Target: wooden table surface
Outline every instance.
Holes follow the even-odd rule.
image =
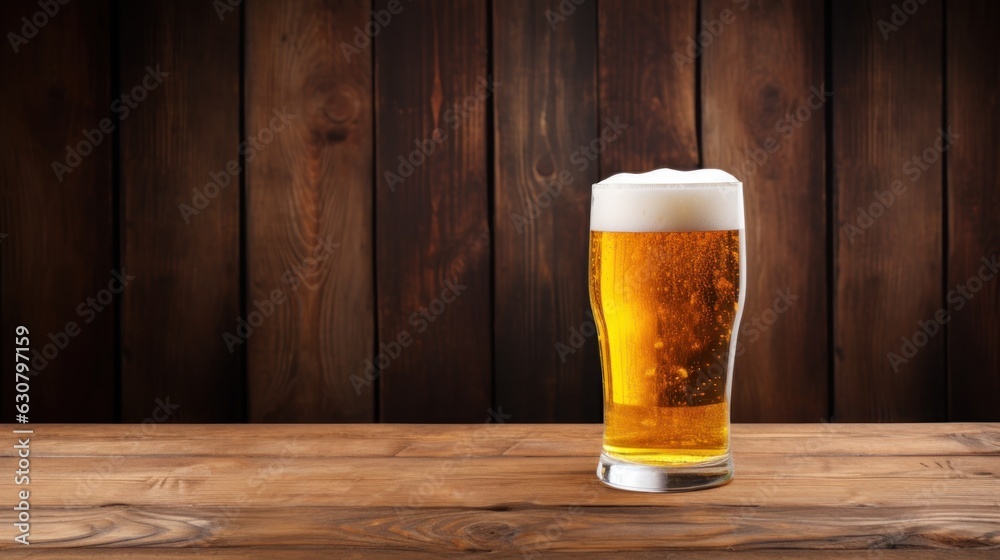
[[[167,558],[192,556],[247,558],[424,558],[481,553],[493,557],[715,558],[722,551],[735,551],[736,558],[1000,558],[1000,424],[909,424],[735,425],[732,433],[737,476],[721,488],[678,494],[641,494],[606,488],[595,477],[601,425],[36,425],[30,440],[30,486],[14,486],[14,426],[6,426],[9,443],[2,446],[0,500],[5,538],[0,545],[1,557]],[[14,503],[20,489],[30,489],[30,547],[13,542]]]

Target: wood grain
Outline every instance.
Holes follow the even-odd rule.
[[[623,492],[601,486],[592,474],[600,441],[598,425],[523,425],[480,426],[337,425],[315,426],[38,426],[32,437],[32,549],[126,546],[136,554],[168,556],[179,550],[213,556],[239,550],[247,556],[267,555],[271,546],[313,554],[315,548],[384,557],[427,554],[490,553],[503,557],[559,553],[622,554],[740,552],[742,557],[839,558],[840,551],[888,558],[989,557],[1000,548],[1000,424],[826,425],[735,425],[733,438],[737,475],[733,483],[710,491],[663,495]],[[457,450],[440,457],[400,457],[397,443],[458,443],[488,428],[483,447],[520,438],[540,440],[552,456],[521,456],[504,453],[470,457]],[[590,442],[591,455],[557,455],[560,449],[574,450],[574,442]],[[361,441],[369,441],[368,456],[335,455],[328,450],[362,450]],[[13,479],[0,479],[0,492],[14,493]],[[8,541],[0,543],[6,557],[21,547]],[[74,443],[92,456],[66,454]],[[0,522],[11,523],[13,511],[0,512]],[[4,462],[13,458],[13,448],[0,449]],[[311,442],[305,450],[295,447],[300,439]],[[66,557],[87,558],[83,550]]]
[[[240,354],[230,352],[221,335],[234,330],[240,313],[239,176],[228,172],[228,163],[239,159],[239,16],[231,14],[221,21],[210,3],[188,0],[168,3],[120,3],[120,39],[120,82],[123,92],[146,92],[121,123],[122,250],[125,271],[135,277],[122,295],[122,419],[136,423],[150,416],[165,398],[180,406],[169,415],[172,421],[239,421],[244,419]],[[197,210],[198,214],[184,214],[181,204]]]
[[[100,426],[100,431],[82,430],[76,425],[45,425],[42,439],[31,449],[36,457],[104,457],[177,455],[227,457],[274,457],[286,455],[291,444],[297,457],[451,457],[593,457],[603,429],[599,424],[571,424],[558,426],[559,446],[551,446],[552,427],[545,425],[491,423],[475,425],[407,425],[405,431],[395,424],[349,425],[296,425],[294,429],[281,425],[255,425],[252,430],[223,425],[202,425],[193,431],[186,425],[161,424]],[[997,454],[1000,426],[966,423],[945,424],[893,424],[890,432],[875,430],[868,424],[733,425],[734,445],[741,455],[754,454],[772,455],[778,450],[813,456],[908,456],[945,455],[950,457]],[[330,440],[337,440],[337,447],[329,447]]]
[[[248,310],[254,310],[255,302],[280,301],[247,341],[250,420],[257,421],[370,421],[374,419],[374,392],[369,384],[352,385],[351,376],[363,373],[364,361],[372,356],[374,334],[372,236],[372,107],[371,48],[354,48],[354,27],[363,27],[370,19],[365,3],[330,0],[298,0],[287,3],[261,3],[248,6],[246,38],[247,135],[267,135],[273,129],[273,139],[252,158],[247,155],[249,294]],[[291,114],[286,123],[274,120],[277,113]]]
[[[523,551],[474,551],[430,552],[394,549],[338,549],[306,547],[269,548],[265,547],[223,549],[219,548],[115,548],[54,550],[46,547],[43,551],[12,550],[7,553],[9,558],[53,558],[74,560],[79,559],[108,558],[112,559],[141,557],[155,560],[195,556],[207,558],[247,558],[250,553],[262,558],[304,560],[336,558],[348,560],[367,559],[376,554],[378,558],[391,559],[484,558],[525,558]],[[867,550],[865,555],[887,560],[934,560],[944,557],[957,560],[995,558],[995,549],[934,550],[894,549],[884,547]],[[788,560],[854,560],[860,553],[854,550],[780,550],[767,549],[760,551],[727,551],[725,557],[740,560],[770,560],[777,558]],[[680,551],[660,550],[649,552],[630,550],[627,558],[666,560],[713,560],[719,557],[719,551]],[[622,553],[608,552],[546,550],[545,558],[593,559],[622,558]],[[877,544],[891,547],[892,539],[884,539]]]
[[[732,415],[735,421],[816,421],[826,416],[828,396],[825,179],[824,174],[824,110],[828,98],[824,95],[823,12],[822,3],[740,2],[713,0],[703,3],[703,33],[717,35],[702,53],[702,124],[705,167],[728,170],[744,183],[747,230],[747,304],[743,313],[734,372]]]
[[[376,231],[378,326],[379,346],[373,361],[380,384],[381,419],[385,421],[478,422],[488,417],[491,400],[491,235],[489,229],[487,158],[487,108],[494,88],[487,71],[488,42],[486,1],[482,0],[455,2],[437,0],[412,6],[406,3],[376,40]],[[388,10],[388,1],[377,1],[374,10]]]
[[[1000,347],[996,343],[1000,335],[1000,279],[996,278],[997,270],[983,269],[983,259],[992,263],[1000,259],[1000,228],[996,225],[1000,211],[1000,161],[995,150],[1000,143],[1000,107],[997,96],[1000,85],[1000,55],[995,48],[984,48],[995,36],[991,23],[1000,19],[1000,5],[994,2],[955,0],[946,3],[947,124],[962,137],[946,155],[947,165],[948,275],[946,301],[952,316],[948,329],[949,418],[969,420],[996,418],[998,408],[994,397],[1000,393]],[[958,285],[980,290],[960,310],[957,302],[963,301]],[[981,282],[980,269],[991,279]],[[954,294],[954,306],[948,294]]]
[[[396,549],[448,553],[462,550],[537,553],[586,549],[603,551],[685,549],[690,550],[775,549],[794,544],[804,547],[854,549],[856,553],[882,547],[938,549],[942,553],[965,548],[995,548],[999,540],[990,535],[1000,520],[996,509],[980,507],[935,508],[935,513],[927,513],[920,508],[835,508],[818,512],[809,508],[768,508],[764,511],[748,513],[729,507],[686,507],[656,506],[609,508],[580,503],[553,507],[515,506],[479,509],[423,508],[418,509],[313,507],[299,509],[294,523],[278,524],[275,520],[288,518],[289,508],[152,508],[112,506],[104,510],[38,509],[34,546],[47,546],[60,538],[59,546],[90,547],[120,544],[125,535],[131,535],[131,546],[166,547],[189,546],[232,547],[278,546],[291,548],[305,543],[320,544],[336,549],[357,548],[373,552]],[[797,544],[794,536],[776,544],[772,539],[798,525],[812,528]],[[949,514],[949,519],[939,519],[941,513]],[[106,530],[114,522],[114,531]]]
[[[106,1],[60,5],[58,13],[33,35],[22,19],[40,11],[37,1],[2,2],[0,13],[5,39],[0,60],[5,84],[0,90],[0,105],[4,109],[0,137],[0,282],[2,315],[0,345],[5,406],[0,417],[11,422],[14,416],[15,327],[27,326],[32,351],[29,419],[34,422],[73,421],[111,421],[114,417],[114,317],[117,298],[95,304],[99,311],[87,307],[86,299],[98,297],[112,279],[114,239],[112,201],[112,136],[100,130],[102,120],[111,125],[109,82],[109,7]],[[10,32],[28,41],[10,45]],[[53,165],[67,165],[57,176]]]
[[[628,127],[616,141],[608,143],[599,158],[601,179],[619,172],[640,172],[662,167],[692,169],[699,166],[698,135],[696,121],[696,57],[687,57],[689,41],[694,41],[698,28],[696,16],[698,7],[695,0],[664,2],[656,0],[608,0],[598,3],[599,85],[599,110],[602,124],[606,119],[619,120]]]
[[[912,160],[933,147],[942,125],[942,14],[940,2],[927,2],[898,29],[883,35],[878,22],[892,19],[891,0],[860,0],[833,3],[832,40],[832,76],[836,91],[833,112],[833,154],[836,218],[834,320],[835,368],[835,418],[842,421],[908,421],[945,419],[944,336],[915,336],[921,347],[905,352],[903,338],[912,339],[920,329],[919,321],[932,321],[942,302],[942,167],[940,158],[919,165]],[[906,362],[893,361],[891,353],[901,356]]]
[[[898,0],[819,2],[655,0],[401,2],[368,46],[362,43],[373,8],[383,21],[390,1],[306,0],[243,3],[220,15],[214,2],[151,3],[66,3],[25,45],[4,47],[0,235],[0,355],[12,354],[12,328],[25,323],[39,353],[73,321],[81,329],[33,381],[35,421],[105,421],[150,419],[165,399],[180,405],[170,421],[481,421],[504,414],[509,422],[597,420],[597,363],[591,338],[561,359],[556,343],[576,344],[574,329],[589,328],[579,227],[586,222],[585,184],[614,173],[664,167],[739,166],[775,132],[781,147],[746,178],[750,271],[746,329],[773,307],[777,289],[799,296],[792,307],[747,344],[737,363],[733,413],[738,420],[877,420],[998,419],[1000,284],[989,280],[959,311],[947,296],[997,251],[997,57],[988,24],[997,16],[992,2],[928,0],[914,14],[897,14]],[[120,142],[107,137],[60,183],[51,168],[106,117],[119,129]],[[834,96],[785,139],[775,121],[802,105],[823,80],[826,63]],[[510,215],[544,199],[539,187],[566,168],[574,181],[520,233]],[[148,64],[170,74],[122,119],[111,103],[141,83]],[[951,321],[894,371],[890,353],[898,353],[942,307]],[[264,147],[240,155],[240,141],[267,128],[274,108],[298,115]],[[36,0],[15,0],[0,6],[4,30],[17,33],[40,8]],[[288,297],[240,343],[226,338],[277,290]],[[120,264],[136,279],[92,317],[85,304],[107,287]],[[437,147],[404,181],[390,185],[385,176],[427,139]],[[615,119],[628,127],[593,160],[573,154]],[[923,169],[913,164],[949,125],[958,136],[953,147]],[[431,323],[419,315],[439,299],[446,281],[469,287]],[[859,219],[890,192],[896,179],[906,188],[878,217]],[[478,79],[495,69],[498,95],[476,101]],[[413,341],[382,368],[367,368],[405,334]],[[230,179],[211,199],[202,195],[215,176]],[[246,179],[226,169],[230,161],[247,166]],[[204,204],[187,222],[179,206]],[[543,453],[534,439],[517,450]],[[447,141],[433,142],[434,127],[444,128]],[[719,20],[723,8],[734,12],[731,24]]]
[[[544,2],[499,2],[493,4],[494,72],[504,87],[498,88],[495,110],[495,198],[494,235],[496,288],[495,292],[496,400],[520,421],[601,421],[601,371],[593,323],[587,288],[589,214],[591,185],[598,180],[597,163],[582,155],[599,133],[596,100],[596,3],[576,5],[571,13],[556,0]]]
[[[33,507],[85,507],[98,497],[104,502],[142,506],[169,506],[179,502],[196,507],[226,507],[240,493],[253,492],[253,499],[245,504],[260,507],[330,506],[347,507],[402,507],[410,498],[427,508],[455,507],[486,508],[520,504],[557,507],[565,504],[569,493],[578,496],[600,493],[596,506],[650,506],[664,503],[661,495],[635,497],[592,485],[600,445],[595,445],[591,457],[464,458],[460,457],[368,459],[301,458],[294,455],[294,444],[285,456],[268,458],[161,457],[126,457],[92,461],[37,459],[31,484],[47,488],[58,486],[59,493],[39,493],[31,503]],[[809,508],[850,507],[970,507],[997,508],[997,455],[985,461],[965,461],[949,466],[947,457],[926,456],[895,462],[888,458],[864,462],[845,457],[810,460],[782,454],[737,460],[740,483],[703,496],[693,495],[671,499],[671,505],[705,505],[754,508],[765,505]],[[788,463],[789,471],[775,472],[774,461]],[[833,468],[842,463],[860,465],[855,469]],[[822,472],[823,484],[816,482]],[[878,469],[862,467],[880,465]]]

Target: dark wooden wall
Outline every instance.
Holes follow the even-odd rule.
[[[0,6],[7,42],[2,51],[0,249],[3,379],[13,380],[13,327],[27,325],[38,357],[31,390],[32,421],[144,421],[161,407],[179,422],[302,421],[483,422],[601,421],[600,373],[586,287],[589,185],[614,173],[663,167],[728,169],[746,184],[749,288],[733,395],[736,421],[895,421],[1000,420],[1000,280],[974,278],[1000,251],[1000,51],[992,29],[1000,4],[989,0],[901,1],[659,0],[373,0],[74,1],[43,17],[34,0],[17,0]],[[58,179],[52,162],[67,163],[67,144],[88,151]],[[124,114],[121,101],[146,79],[149,86]],[[93,134],[105,118],[113,131]]]

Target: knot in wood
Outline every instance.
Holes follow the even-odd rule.
[[[466,529],[466,533],[470,540],[480,543],[512,542],[518,531],[514,526],[508,523],[498,522],[479,522],[469,525]]]
[[[323,108],[323,112],[327,119],[333,124],[347,124],[355,121],[361,112],[362,102],[359,93],[352,87],[348,85],[339,85],[330,92],[325,101]]]

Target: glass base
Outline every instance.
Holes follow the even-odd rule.
[[[708,488],[722,485],[733,479],[734,467],[731,454],[727,454],[724,458],[703,464],[662,466],[633,463],[612,457],[602,452],[596,474],[602,483],[612,487],[625,490],[644,492],[680,492]]]

